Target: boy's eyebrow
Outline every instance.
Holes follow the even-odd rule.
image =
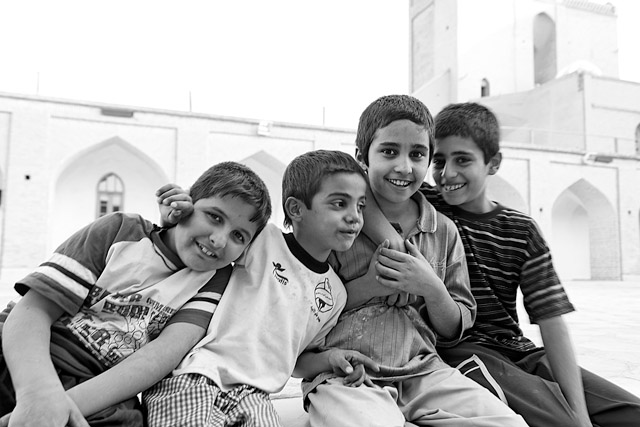
[[[207,210],[212,211],[223,218],[228,221],[229,217],[223,209],[217,206],[209,206],[204,208],[204,210]],[[241,227],[237,228],[241,233],[245,234],[251,238],[254,236],[247,230]]]
[[[381,146],[392,146],[396,147],[400,145],[400,143],[392,141],[385,141],[380,143]],[[429,149],[428,145],[420,143],[415,143],[411,145],[411,148],[416,148]]]
[[[351,194],[344,192],[337,191],[328,194],[328,197],[333,197],[338,196],[348,198],[356,198],[351,195]],[[366,195],[363,195],[362,198],[366,198]]]

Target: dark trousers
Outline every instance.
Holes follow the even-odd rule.
[[[91,427],[143,427],[144,424],[141,406],[137,398],[132,398],[90,416],[86,418]],[[16,403],[14,389],[4,358],[0,350],[0,417],[12,411]],[[56,367],[58,374],[65,389],[68,389],[81,382],[90,378],[85,372],[74,369],[74,367],[69,366],[64,368]]]
[[[456,367],[469,359],[475,354],[493,378],[483,378],[483,369],[466,368],[463,373],[484,386],[497,383],[504,394],[510,407],[524,418],[531,427],[568,427],[578,425],[553,375],[544,349],[539,349],[520,355],[505,355],[491,348],[476,344],[463,342],[453,348],[439,349],[439,354],[450,365]],[[622,388],[584,369],[581,369],[587,407],[593,427],[640,427],[640,399]],[[496,395],[495,387],[487,387]]]

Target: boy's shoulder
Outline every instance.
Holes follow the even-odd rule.
[[[438,211],[429,199],[430,198],[421,191],[419,191],[412,196],[413,200],[418,204],[419,209],[418,228],[423,232],[435,233],[438,229],[456,230],[456,225],[452,220],[442,213]]]

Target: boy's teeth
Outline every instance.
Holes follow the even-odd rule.
[[[399,186],[407,186],[409,185],[409,181],[402,180],[398,180],[390,179],[389,181],[393,184]]]
[[[198,245],[202,252],[206,254],[208,256],[212,256],[215,255],[203,246],[199,244]]]
[[[448,185],[444,187],[446,191],[453,191],[463,187],[466,184],[456,184],[454,185]]]

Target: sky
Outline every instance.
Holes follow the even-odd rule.
[[[360,112],[378,96],[393,93],[408,93],[409,29],[409,0],[183,0],[179,1],[157,0],[0,0],[0,92],[35,94],[50,97],[258,119],[355,129]],[[618,15],[620,79],[640,82],[640,25],[640,2],[636,0],[609,0],[616,6]]]

